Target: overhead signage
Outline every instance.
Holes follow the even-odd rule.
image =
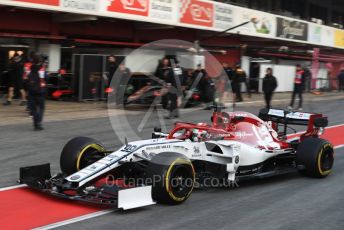
[[[276,18],[274,15],[266,13],[259,11],[247,9],[239,8],[235,11],[235,25],[238,25],[242,23],[247,21],[251,21],[252,18],[255,18],[254,22],[251,22],[247,24],[236,29],[235,32],[242,34],[261,37],[270,37],[272,38],[276,36]]]
[[[307,23],[296,20],[289,19],[278,17],[277,18],[277,37],[282,38],[297,40],[307,41],[308,35],[308,25]]]
[[[335,44],[334,45],[338,47],[344,48],[344,30],[342,30],[336,29],[335,32],[335,42],[334,42]]]
[[[318,44],[324,46],[333,46],[334,44],[334,28],[331,28],[329,27],[311,23],[308,26],[308,41],[312,43]]]
[[[234,26],[234,10],[233,6],[227,4],[219,3],[214,3],[215,7],[214,24],[214,28],[220,30],[225,30],[233,26]]]
[[[107,0],[108,4],[107,11],[128,14],[145,16],[148,16],[149,10],[149,0]]]
[[[212,2],[208,2],[199,0],[180,0],[179,11],[179,21],[182,23],[192,25],[196,25],[208,27],[213,27],[214,11],[214,5]]]
[[[176,2],[176,0],[150,0],[150,4],[149,17],[151,19],[155,21],[153,22],[162,23],[173,24],[177,23],[178,13],[178,8]]]
[[[44,5],[59,6],[59,0],[14,0],[12,1],[22,2],[29,3],[40,4]]]
[[[61,0],[61,7],[68,9],[72,9],[86,11],[92,11],[94,12],[98,11],[98,0]]]

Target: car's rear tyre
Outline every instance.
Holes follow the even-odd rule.
[[[69,141],[64,147],[61,153],[60,160],[60,166],[63,173],[70,175],[91,164],[105,156],[105,149],[101,143],[91,138],[85,137],[76,137]]]
[[[296,163],[298,167],[301,174],[313,177],[322,178],[326,177],[332,172],[332,168],[334,163],[334,151],[333,147],[330,143],[325,140],[318,138],[309,137],[300,143],[297,149],[296,158]]]
[[[147,167],[147,178],[151,180],[152,188],[152,195],[153,199],[159,203],[172,204],[178,204],[182,203],[187,200],[191,193],[194,187],[195,179],[195,173],[194,168],[190,160],[182,154],[170,152],[165,152],[157,155],[152,158]]]

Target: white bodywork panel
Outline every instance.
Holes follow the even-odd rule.
[[[164,152],[176,152],[184,155],[191,160],[199,160],[226,165],[229,176],[228,180],[235,180],[234,174],[239,166],[246,166],[261,163],[272,157],[286,152],[277,149],[270,151],[266,151],[263,149],[259,149],[243,143],[235,141],[224,140],[201,142],[193,142],[190,140],[181,141],[183,140],[160,138],[158,139],[153,139],[130,142],[129,144],[112,153],[98,161],[75,173],[67,177],[66,180],[72,182],[77,182],[79,186],[81,186],[90,181],[106,173],[119,166],[124,162],[134,161],[139,161],[143,158],[150,160],[155,155]],[[207,143],[216,145],[221,149],[220,153],[211,151],[206,148]]]
[[[121,208],[125,210],[130,209],[146,206],[155,204],[157,203],[153,201],[152,196],[152,186],[144,186],[140,187],[137,187],[128,189],[120,190],[119,189],[118,196],[118,208]]]

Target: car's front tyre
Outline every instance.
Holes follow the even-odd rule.
[[[147,167],[147,179],[151,179],[152,189],[152,195],[153,199],[159,203],[172,204],[180,204],[187,200],[191,193],[194,187],[195,179],[195,171],[193,166],[190,160],[182,154],[170,152],[165,152],[157,155],[152,158]]]
[[[100,159],[106,155],[106,151],[102,144],[94,139],[86,137],[77,137],[70,140],[64,147],[61,153],[60,159],[60,163],[61,171],[65,174],[70,175],[95,162]]]

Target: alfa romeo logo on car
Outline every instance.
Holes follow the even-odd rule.
[[[77,180],[81,177],[79,175],[75,175],[70,178],[72,180]]]

